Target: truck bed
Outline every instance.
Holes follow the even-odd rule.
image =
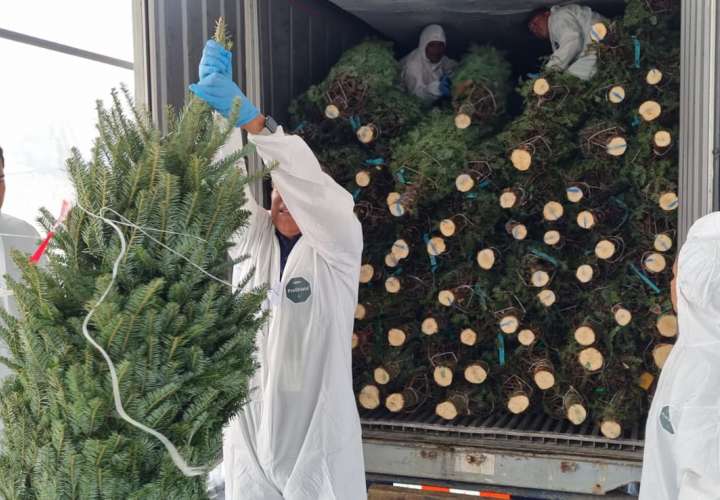
[[[565,492],[603,494],[630,483],[639,481],[643,449],[642,429],[637,426],[627,429],[621,439],[611,440],[601,435],[598,426],[589,421],[577,427],[564,420],[557,420],[541,414],[512,415],[502,414],[481,418],[469,416],[450,422],[442,421],[431,408],[415,413],[393,415],[384,409],[361,413],[367,474],[379,474],[390,477],[407,477],[528,488],[538,488]]]

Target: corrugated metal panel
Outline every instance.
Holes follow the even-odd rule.
[[[680,139],[679,191],[681,203],[679,213],[679,242],[683,243],[689,228],[696,219],[712,211],[717,210],[718,182],[716,148],[718,148],[716,114],[718,97],[718,46],[718,4],[713,0],[684,0],[682,5]]]
[[[288,120],[287,109],[292,98],[304,91],[308,86],[321,80],[330,68],[339,58],[343,51],[360,41],[373,32],[366,24],[324,0],[265,0],[256,2],[260,37],[259,52],[262,86],[262,108],[282,123]]]
[[[241,86],[245,85],[244,57],[245,49],[244,24],[244,0],[134,0],[134,9],[136,40],[135,55],[138,62],[136,69],[136,81],[145,83],[139,87],[143,90],[135,94],[138,102],[147,105],[159,125],[164,126],[163,110],[170,106],[177,109],[183,105],[187,86],[197,79],[197,68],[205,41],[212,35],[217,17],[224,16],[235,45],[233,66],[234,78]]]

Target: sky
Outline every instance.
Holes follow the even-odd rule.
[[[75,197],[63,165],[72,147],[77,147],[87,159],[96,134],[96,118],[95,103],[98,98],[109,102],[110,91],[124,83],[133,92],[133,71],[0,38],[0,143],[5,155],[6,197],[1,211],[39,226],[36,222],[40,207],[45,207],[57,215],[63,199]],[[18,32],[128,61],[133,61],[132,13],[130,0],[1,0],[0,5],[0,28]]]

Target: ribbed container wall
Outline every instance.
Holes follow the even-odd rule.
[[[310,85],[321,81],[343,52],[373,32],[366,24],[325,0],[259,0],[257,4],[259,35],[259,57],[261,73],[263,108],[280,122],[286,122],[288,115],[287,110],[292,98],[305,91]]]
[[[680,193],[679,222],[679,242],[683,242],[692,223],[703,215],[718,209],[718,197],[720,189],[720,178],[718,174],[718,160],[720,152],[719,111],[720,60],[719,47],[720,29],[719,24],[720,8],[715,0],[683,0],[682,6],[680,137],[679,189]]]

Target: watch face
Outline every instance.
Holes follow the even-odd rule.
[[[265,120],[265,128],[267,128],[271,133],[275,133],[277,129],[278,125],[276,121],[270,116],[268,115]]]

